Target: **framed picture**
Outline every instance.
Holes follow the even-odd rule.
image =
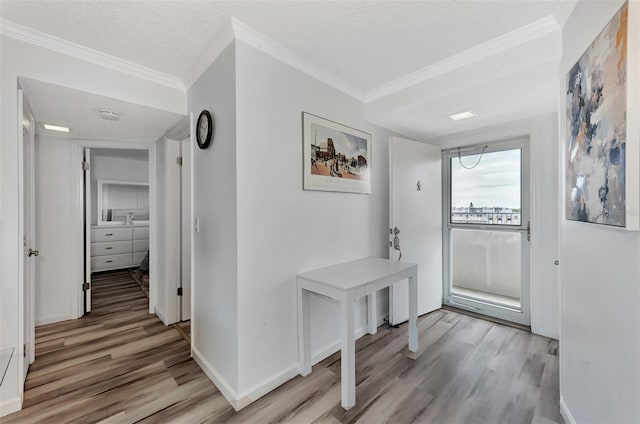
[[[639,47],[638,5],[633,2],[624,5],[591,44],[569,71],[566,80],[566,169],[565,215],[567,219],[637,230],[639,225],[638,213],[640,185],[640,144],[638,90],[639,69],[637,55],[627,53]]]
[[[371,194],[371,135],[355,129],[308,113],[303,112],[302,116],[303,124],[303,158],[304,162],[303,171],[303,189],[310,190],[330,191]]]

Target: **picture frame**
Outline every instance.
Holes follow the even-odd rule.
[[[303,136],[303,189],[308,190],[366,194],[371,194],[371,134],[356,129],[306,112],[302,112]]]
[[[640,5],[635,2],[626,2],[600,32],[566,73],[565,95],[565,182],[564,205],[566,219],[636,231],[640,229],[640,113],[640,65],[637,54],[632,54],[640,48]]]

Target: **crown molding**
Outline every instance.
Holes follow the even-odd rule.
[[[226,48],[234,41],[235,37],[232,22],[230,21],[223,27],[200,55],[198,59],[188,70],[183,79],[185,88],[188,90],[209,67]]]
[[[0,34],[9,37],[86,61],[152,82],[182,91],[189,89],[195,82],[227,47],[237,39],[362,102],[370,102],[487,58],[551,33],[561,30],[561,24],[551,15],[506,34],[394,80],[367,91],[331,72],[309,59],[287,48],[233,17],[200,55],[198,60],[191,66],[183,78],[167,74],[39,31],[4,19],[0,17]],[[571,2],[561,11],[563,16],[571,11],[575,4]]]
[[[231,17],[231,21],[235,38],[291,66],[360,101],[364,101],[365,94],[363,90],[355,85],[320,66],[314,62],[271,39],[235,18]]]
[[[178,77],[164,73],[106,53],[63,39],[5,19],[0,17],[0,35],[5,36],[66,55],[104,67],[171,88],[184,91],[185,87],[182,79]]]
[[[421,69],[367,91],[363,101],[367,103],[408,88],[415,85],[477,62],[508,50],[522,45],[530,41],[560,30],[561,28],[555,18],[550,15],[539,20],[457,54]]]

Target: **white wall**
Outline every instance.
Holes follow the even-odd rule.
[[[528,136],[530,141],[531,213],[531,244],[530,307],[532,332],[557,339],[559,335],[559,271],[554,262],[559,256],[558,189],[558,156],[557,113],[547,115],[433,139],[428,142],[447,148],[476,144],[523,136]]]
[[[243,43],[237,41],[237,152],[239,359],[239,396],[253,398],[297,373],[298,357],[295,275],[304,271],[369,256],[388,257],[388,141],[391,133],[364,121],[362,103],[311,77]],[[302,115],[303,110],[372,134],[372,195],[306,191],[302,190]],[[337,349],[339,338],[339,310],[336,304],[320,298],[312,300],[312,350],[314,355],[331,353]],[[365,301],[360,300],[355,326],[362,329],[366,324]],[[385,291],[380,293],[378,316],[382,318],[388,313],[388,299]]]
[[[18,223],[18,143],[17,78],[21,76],[67,87],[178,113],[185,113],[186,97],[184,92],[134,77],[130,75],[32,45],[4,36],[0,36],[0,145],[0,218],[2,239],[0,243],[2,258],[0,269],[0,347],[18,347],[22,342],[20,325],[22,290],[19,282],[18,257],[22,252]],[[0,390],[0,416],[20,407],[20,383],[17,361],[12,361]]]
[[[640,422],[640,285],[640,233],[562,219],[562,274],[560,364],[560,389],[565,418],[569,416],[577,422],[635,423]],[[617,0],[605,2],[579,2],[564,28],[563,57],[560,73],[563,82],[566,73],[597,35],[617,12],[623,2]],[[560,126],[561,146],[566,146],[564,102],[564,90],[559,90],[561,103]],[[627,166],[638,167],[637,158],[628,158]],[[632,7],[640,7],[639,2],[630,2],[630,13]],[[628,55],[640,55],[637,50]],[[630,143],[638,143],[638,140],[626,140]],[[638,115],[627,118],[638,120]],[[640,78],[638,74],[628,78]],[[630,27],[631,32],[639,29]]]
[[[40,253],[35,262],[36,281],[35,302],[36,326],[75,318],[75,309],[70,296],[75,279],[68,258],[72,243],[72,234],[69,230],[68,223],[72,205],[71,176],[71,144],[69,140],[43,136],[35,136],[35,180],[36,224],[35,233],[37,237],[36,246]]]
[[[149,160],[143,160],[133,159],[122,157],[102,156],[98,153],[91,152],[91,225],[96,225],[98,216],[97,205],[97,180],[102,179],[131,181],[149,183]],[[160,164],[159,168],[162,168],[162,164]]]
[[[238,375],[238,315],[237,282],[238,264],[237,260],[236,153],[236,54],[235,43],[231,43],[188,91],[188,109],[197,117],[203,109],[209,110],[216,122],[216,133],[208,149],[202,150],[194,145],[193,168],[193,214],[199,221],[199,230],[193,237],[194,278],[192,288],[193,305],[192,314],[192,332],[194,357],[227,397],[232,396],[237,391]]]

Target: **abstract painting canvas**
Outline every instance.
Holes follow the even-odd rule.
[[[625,5],[606,26],[567,74],[566,108],[567,128],[566,163],[566,219],[621,227],[626,227],[627,141],[627,43],[628,5]]]
[[[335,191],[370,194],[370,182],[371,154],[371,135],[341,124],[304,112],[303,117],[304,166],[304,179],[303,188],[307,190]]]

